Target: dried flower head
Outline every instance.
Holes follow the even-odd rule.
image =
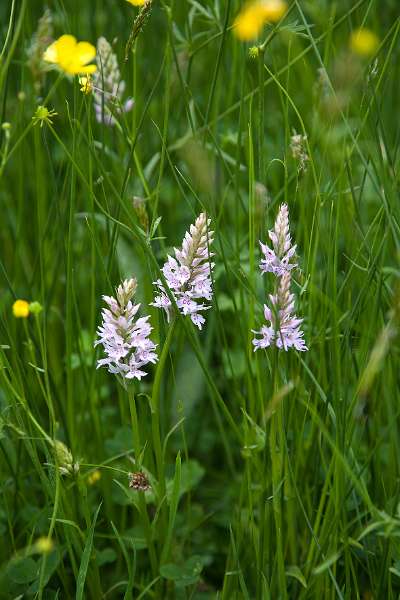
[[[255,211],[255,217],[257,222],[261,221],[266,211],[271,203],[271,197],[268,188],[262,183],[258,181],[254,181],[254,189]]]
[[[287,271],[280,279],[276,295],[269,295],[272,307],[272,310],[264,304],[264,317],[269,324],[262,327],[260,331],[252,331],[257,335],[262,337],[253,339],[254,350],[275,345],[280,349],[288,350],[289,348],[293,348],[299,351],[304,351],[308,350],[303,339],[303,333],[300,327],[303,320],[298,318],[293,312],[294,308],[294,295],[290,293],[291,273]]]
[[[96,72],[96,65],[88,63],[94,59],[96,55],[96,50],[94,46],[88,42],[78,42],[74,36],[70,35],[62,35],[46,49],[42,58],[47,62],[57,65],[60,69],[66,73],[71,75],[92,73]]]
[[[205,321],[204,317],[199,313],[211,307],[199,301],[203,300],[212,301],[212,291],[211,272],[214,266],[211,261],[212,253],[210,253],[209,248],[213,241],[213,232],[209,230],[210,221],[205,213],[201,213],[194,223],[190,227],[190,231],[186,232],[181,249],[175,249],[175,258],[169,256],[162,269],[165,278],[170,292],[173,296],[181,315],[189,315],[194,324],[201,330]],[[154,281],[159,293],[151,304],[166,311],[168,322],[174,309],[161,280]]]
[[[97,72],[93,78],[93,84],[92,86],[95,111],[97,121],[111,126],[115,124],[115,115],[128,112],[132,109],[134,102],[132,98],[128,98],[125,102],[122,101],[126,86],[125,82],[122,80],[119,68],[117,58],[106,38],[100,37],[97,42],[97,55],[96,59],[97,67]]]
[[[141,227],[147,234],[149,230],[149,218],[146,207],[146,201],[143,197],[135,196],[133,198],[133,207]]]
[[[325,100],[330,97],[331,91],[331,86],[329,76],[325,67],[321,67],[317,69],[316,75],[317,74],[314,86],[314,95],[319,101],[320,99]]]
[[[309,158],[307,151],[307,135],[298,134],[294,129],[292,137],[291,135],[290,147],[293,158],[297,161],[298,165],[298,169],[299,173],[305,173],[307,170],[307,165]]]
[[[141,369],[149,363],[155,363],[158,359],[155,351],[156,345],[148,338],[152,329],[149,323],[149,316],[135,319],[141,304],[134,305],[132,301],[137,285],[136,279],[130,279],[125,281],[116,289],[116,297],[102,296],[109,308],[102,311],[103,322],[97,331],[99,338],[95,341],[95,346],[101,344],[107,357],[97,362],[97,368],[105,365],[110,373],[120,375],[127,380],[135,378],[141,380],[147,373]]]
[[[33,35],[27,52],[28,58],[27,64],[31,71],[33,76],[35,89],[39,92],[44,82],[44,78],[48,65],[44,64],[43,57],[44,51],[52,41],[53,31],[52,13],[47,7],[39,20],[37,30]]]
[[[151,489],[150,483],[147,477],[144,472],[138,471],[140,472],[130,473],[128,474],[129,482],[129,487],[137,491],[141,491],[145,492]]]
[[[135,6],[142,6],[138,13],[133,23],[129,38],[125,48],[125,61],[129,60],[128,59],[129,53],[135,41],[138,37],[144,28],[150,16],[152,8],[152,4],[153,0],[127,0]]]
[[[260,263],[260,270],[264,273],[270,272],[279,277],[298,266],[294,259],[296,249],[296,245],[292,245],[291,237],[289,229],[289,221],[288,208],[286,204],[281,204],[275,223],[274,229],[269,231],[269,237],[272,242],[272,248],[260,241],[261,250],[264,256]]]

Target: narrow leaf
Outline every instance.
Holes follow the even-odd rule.
[[[84,596],[84,587],[86,579],[90,557],[92,552],[94,532],[99,512],[101,507],[101,502],[95,514],[94,518],[89,530],[85,545],[84,552],[83,552],[80,566],[77,581],[76,600],[83,600]]]

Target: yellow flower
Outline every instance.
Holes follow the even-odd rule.
[[[283,0],[270,0],[263,2],[264,8],[264,17],[267,22],[278,22],[284,15],[287,11],[287,3]]]
[[[45,61],[58,65],[64,71],[69,74],[81,74],[94,73],[97,68],[95,64],[87,64],[94,59],[96,55],[96,50],[94,46],[87,42],[78,42],[74,36],[70,35],[63,35],[49,46],[44,53],[43,57]]]
[[[375,53],[379,45],[379,39],[376,34],[372,31],[366,28],[359,28],[353,32],[350,38],[350,46],[353,52],[362,56],[369,56]]]
[[[14,317],[19,318],[27,318],[29,315],[30,311],[28,302],[24,300],[16,300],[13,305],[12,308],[13,313]]]
[[[88,476],[87,481],[89,485],[93,485],[97,483],[101,478],[101,473],[98,469],[94,471]]]
[[[93,84],[90,75],[86,76],[81,76],[79,77],[80,91],[86,95],[90,94],[92,92],[93,88]]]
[[[146,0],[127,0],[128,2],[134,6],[141,6],[145,4]]]
[[[35,544],[35,550],[41,554],[48,554],[52,551],[54,547],[54,543],[52,539],[48,537],[44,536],[43,536],[39,538],[38,538]]]
[[[252,40],[258,37],[266,22],[278,22],[283,16],[287,9],[287,4],[282,0],[257,0],[246,5],[235,19],[234,26],[234,32],[238,38],[244,41]]]
[[[264,9],[263,2],[258,1],[245,6],[236,18],[234,24],[234,32],[240,40],[247,41],[257,38],[261,31],[265,22]]]

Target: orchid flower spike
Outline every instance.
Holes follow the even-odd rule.
[[[208,250],[213,240],[213,232],[209,230],[210,222],[205,213],[201,213],[185,235],[181,249],[175,249],[175,258],[169,255],[162,269],[170,293],[174,298],[181,315],[190,315],[191,321],[201,330],[206,319],[200,313],[212,308],[200,301],[211,301],[213,293],[212,289],[211,274],[214,265],[211,261],[212,253]],[[169,322],[174,308],[162,282],[158,279],[154,283],[158,292],[152,305],[165,311]]]
[[[303,338],[303,332],[300,327],[303,321],[294,314],[295,299],[294,294],[290,292],[292,270],[298,266],[294,258],[297,246],[292,244],[289,228],[289,216],[287,204],[281,204],[275,223],[274,229],[269,231],[269,236],[272,243],[272,248],[260,242],[261,247],[264,257],[259,264],[262,273],[270,272],[276,277],[275,294],[269,294],[270,306],[264,304],[264,316],[267,324],[262,326],[260,331],[252,331],[258,336],[253,339],[254,351],[274,345],[286,351],[291,348],[301,351],[307,351],[308,349]]]
[[[102,344],[106,357],[97,361],[97,368],[105,366],[110,373],[119,375],[128,380],[135,378],[139,380],[147,374],[143,369],[148,363],[156,363],[158,358],[155,352],[156,346],[149,338],[152,328],[149,322],[149,316],[135,318],[141,304],[133,305],[132,300],[137,287],[136,279],[125,280],[116,290],[116,297],[102,296],[108,307],[102,310],[102,325],[97,329],[98,338],[95,342],[95,346]]]
[[[264,304],[264,316],[268,324],[261,327],[261,331],[254,331],[252,332],[262,337],[253,339],[254,351],[274,345],[281,349],[287,350],[293,348],[299,351],[307,351],[308,349],[303,338],[303,332],[300,327],[304,319],[300,319],[293,313],[294,309],[294,294],[290,293],[291,273],[287,271],[280,279],[277,294],[269,296],[272,308]]]
[[[270,272],[279,277],[298,266],[294,259],[296,249],[296,245],[292,245],[291,237],[289,229],[289,219],[288,208],[286,204],[281,204],[275,223],[274,229],[269,231],[269,237],[272,242],[272,249],[266,244],[260,243],[261,249],[264,256],[260,263],[260,270],[264,273]]]

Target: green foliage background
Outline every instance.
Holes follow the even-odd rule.
[[[96,123],[91,97],[81,94],[78,81],[49,71],[39,86],[28,65],[30,43],[45,6],[37,0],[7,0],[0,3],[0,120],[12,126],[1,130],[0,233],[0,598],[190,598],[395,599],[400,593],[399,378],[399,142],[399,8],[397,0],[319,1],[294,0],[280,25],[266,27],[259,42],[266,45],[250,59],[249,46],[236,40],[231,25],[242,3],[237,0],[154,0],[151,14],[124,61],[125,47],[138,11],[123,0],[49,1],[55,38],[66,32],[93,43],[102,35],[113,42],[134,108],[112,129]],[[259,274],[259,239],[265,241],[281,202],[288,202],[301,269],[295,276],[298,314],[303,315],[308,353],[253,352],[251,329],[259,329],[271,280]],[[171,332],[163,316],[150,306],[159,268],[202,209],[209,214],[215,234],[214,305],[200,334],[182,317]],[[104,293],[110,295],[123,277],[137,276],[143,314],[151,313],[153,335],[165,360],[128,393],[112,375],[95,369],[99,352],[93,348]],[[367,58],[352,54],[348,38],[359,25],[373,30],[381,41],[377,53]],[[66,477],[59,474],[53,440],[64,442],[80,469]],[[302,173],[289,148],[293,131],[307,136],[308,169]],[[10,310],[16,297],[42,303],[42,314],[17,321]],[[153,486],[145,495],[128,488],[128,473],[135,470],[135,455]],[[41,104],[58,113],[42,127],[31,118]],[[36,539],[50,535],[54,548],[47,554],[39,554]],[[133,197],[144,198],[149,227],[134,208]],[[157,464],[157,440],[161,440],[162,464]],[[135,452],[135,433],[139,432],[141,453]],[[139,425],[131,424],[133,402]],[[98,469],[102,478],[89,484]]]

